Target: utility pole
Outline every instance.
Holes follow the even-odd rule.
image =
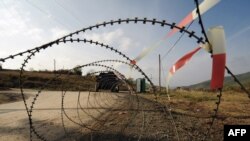
[[[160,86],[159,90],[161,93],[161,58],[159,53],[159,88]]]
[[[54,58],[54,74],[56,71],[56,60]]]

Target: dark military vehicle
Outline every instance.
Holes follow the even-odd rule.
[[[111,90],[111,92],[119,92],[119,88],[118,83],[119,85],[119,79],[113,72],[109,71],[110,72],[104,72],[100,73],[97,77],[96,75],[96,85],[95,89],[96,91],[103,90]]]

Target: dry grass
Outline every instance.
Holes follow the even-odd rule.
[[[168,100],[168,96],[163,94],[164,95],[159,95],[158,101],[161,103],[169,105],[174,108],[172,109],[175,110],[180,110],[186,113],[192,114],[194,112],[200,113],[203,115],[211,114],[211,112],[215,107],[215,102],[219,101],[218,100],[216,92],[193,91],[195,90],[186,91],[188,90],[177,90],[170,93],[170,101]],[[248,108],[250,105],[250,100],[246,94],[242,92],[226,91],[224,91],[222,95],[222,96],[219,113],[224,116],[232,117],[239,116],[239,117],[244,116],[249,116],[250,118],[250,109]],[[153,99],[154,95],[143,95],[143,97],[150,98],[148,99]]]
[[[70,90],[80,90],[78,89],[84,90],[88,90],[90,86],[93,88],[95,83],[95,77],[88,76],[85,77],[77,75],[69,75],[63,74],[55,79],[55,74],[51,73],[33,72],[25,72],[23,76],[23,82],[24,80],[23,87],[26,88],[37,89],[43,87],[46,83],[50,81],[45,87],[45,89],[52,90],[61,90],[62,86],[67,89]],[[17,71],[12,70],[14,71],[0,71],[0,89],[1,87],[14,88],[19,88],[19,77],[20,73],[21,72]]]
[[[213,110],[216,106],[215,102],[217,101],[217,94],[213,92],[193,91],[194,90],[189,91],[185,90],[177,90],[170,93],[171,99],[169,102],[167,95],[159,95],[158,100],[161,103],[170,107],[173,113],[176,117],[175,122],[180,124],[179,129],[180,133],[185,132],[190,132],[190,133],[194,140],[200,140],[205,135],[201,135],[206,132],[208,127],[211,122],[212,116],[214,112]],[[250,100],[246,94],[241,92],[225,91],[222,96],[222,100],[220,105],[218,114],[210,134],[209,135],[209,140],[216,141],[223,140],[223,130],[225,124],[234,124],[239,125],[243,124],[248,125],[250,124]],[[154,95],[141,95],[148,99],[154,99]],[[192,135],[193,131],[197,133],[197,135],[193,134]]]

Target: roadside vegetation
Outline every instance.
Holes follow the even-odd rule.
[[[176,122],[178,131],[182,134],[182,138],[189,138],[188,141],[192,137],[193,140],[201,140],[205,136],[204,133],[206,133],[211,123],[214,113],[213,109],[216,109],[217,96],[216,92],[203,91],[199,90],[187,90],[179,89],[177,90],[173,90],[170,95],[170,100],[168,100],[168,95],[164,94],[159,95],[158,100],[161,104],[166,105],[171,111]],[[223,140],[223,132],[225,124],[232,125],[250,125],[250,100],[246,94],[240,91],[227,90],[223,92],[220,105],[218,114],[216,119],[212,127],[210,137],[209,135],[208,140],[212,140],[215,141],[219,140]],[[140,95],[147,99],[154,100],[154,95]],[[187,133],[190,135],[185,135],[181,133]]]
[[[24,73],[23,82],[23,87],[25,88],[34,89],[38,89],[42,87],[43,87],[45,83],[45,89],[50,90],[62,90],[62,87],[68,90],[89,90],[89,88],[93,88],[95,84],[95,76],[82,76],[80,71],[76,71],[76,73],[70,72],[72,73],[68,73],[68,71],[59,71],[55,72],[47,71],[27,71]],[[15,88],[19,88],[20,86],[19,78],[21,73],[17,70],[1,70],[0,73],[0,89]],[[54,77],[58,74],[62,74],[58,77]]]

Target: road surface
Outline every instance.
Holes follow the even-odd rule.
[[[41,135],[48,140],[71,140],[65,135],[65,131],[63,127],[63,123],[67,133],[70,133],[77,130],[81,128],[67,119],[65,115],[63,117],[64,121],[62,123],[61,112],[62,96],[62,92],[58,91],[43,91],[37,99],[35,103],[34,108],[32,114],[32,118],[33,124],[37,132]],[[78,123],[88,123],[95,118],[96,118],[106,111],[104,109],[112,107],[120,96],[116,95],[113,93],[97,93],[81,92],[79,100],[82,107],[84,109],[77,113],[77,106],[78,96],[79,92],[67,92],[64,98],[64,105],[65,111],[70,118],[71,119]],[[0,105],[0,141],[25,141],[29,140],[29,122],[26,110],[25,109],[23,101],[19,101]],[[37,91],[33,90],[25,90],[25,93],[30,96],[27,100],[28,106],[29,108]],[[20,90],[15,90],[7,91],[10,92],[20,94]],[[33,140],[38,140],[33,133]],[[98,110],[95,109],[97,106]]]

